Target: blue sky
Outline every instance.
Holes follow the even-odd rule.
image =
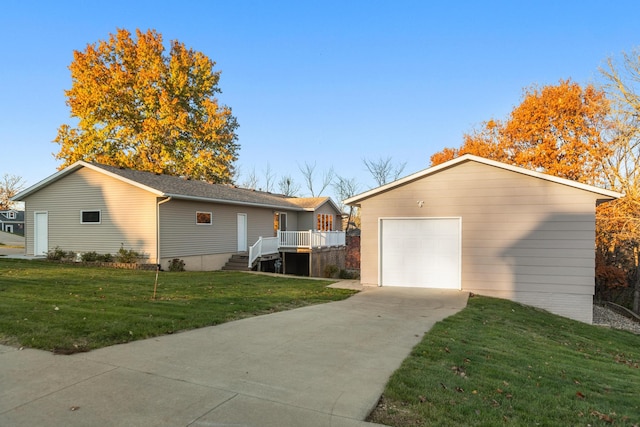
[[[430,155],[448,146],[459,147],[463,134],[489,118],[503,118],[520,102],[523,89],[534,84],[547,85],[569,78],[583,84],[599,81],[598,70],[607,58],[640,45],[638,31],[639,1],[466,1],[448,2],[414,1],[130,1],[101,2],[85,1],[4,1],[0,18],[0,172],[21,175],[29,186],[55,172],[59,162],[52,156],[60,147],[52,142],[61,123],[71,123],[63,92],[72,85],[68,68],[75,50],[83,50],[87,44],[106,38],[118,28],[158,30],[167,42],[176,39],[208,55],[222,72],[220,98],[238,117],[240,184],[254,168],[261,179],[268,165],[275,176],[290,175],[305,189],[298,167],[315,163],[318,175],[332,167],[339,175],[358,181],[362,192],[375,185],[362,160],[391,157],[396,164],[406,162],[405,175],[428,167]]]

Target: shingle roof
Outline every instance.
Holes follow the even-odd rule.
[[[312,210],[317,208],[323,204],[328,201],[329,197],[311,197],[307,198],[288,198],[287,200],[292,203],[301,208],[306,209],[310,209]]]
[[[204,181],[187,179],[179,177],[129,169],[124,169],[91,162],[91,165],[108,172],[157,191],[163,195],[178,198],[196,199],[220,201],[271,206],[286,208],[299,208],[297,204],[291,202],[285,197],[281,195],[247,189],[221,184],[211,184]]]
[[[86,167],[124,181],[154,193],[161,197],[170,197],[181,199],[212,201],[222,203],[250,205],[293,210],[312,210],[318,207],[330,199],[326,197],[306,198],[292,198],[277,194],[235,187],[231,185],[219,184],[211,184],[204,181],[184,179],[180,177],[122,168],[96,163],[90,163],[79,161],[20,193],[13,198],[17,200],[21,200],[28,195],[69,174],[81,168]]]

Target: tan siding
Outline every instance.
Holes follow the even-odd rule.
[[[160,222],[161,250],[162,258],[185,257],[190,256],[231,253],[237,252],[238,245],[237,232],[237,214],[242,213],[247,215],[247,230],[248,246],[254,244],[260,236],[265,237],[273,237],[274,210],[270,209],[222,204],[188,201],[174,199],[160,206]],[[213,225],[196,225],[196,211],[212,212]],[[295,213],[287,212],[288,224],[295,223]]]
[[[290,231],[296,231],[301,230],[300,225],[300,217],[299,217],[302,213],[303,212],[291,211],[285,211],[281,210],[278,212],[286,213],[287,217],[287,230]]]
[[[92,251],[115,254],[123,243],[125,249],[133,249],[146,255],[154,263],[156,256],[156,234],[155,230],[156,212],[156,197],[148,192],[86,168],[82,168],[26,198],[26,213],[29,232],[27,238],[27,253],[33,254],[33,229],[34,211],[48,211],[49,226],[48,231],[48,246],[50,250],[57,246],[68,251],[83,252]],[[80,224],[80,210],[101,210],[101,224]]]
[[[595,195],[582,190],[475,162],[467,162],[374,196],[361,202],[362,237],[361,250],[362,269],[361,274],[363,284],[378,284],[378,217],[462,217],[462,289],[480,293],[500,293],[517,294],[521,300],[540,301],[548,297],[527,297],[528,294],[554,292],[561,294],[584,295],[588,300],[593,294],[595,220]],[[571,317],[582,316],[575,313],[588,308],[560,302],[564,298],[559,296],[559,302],[553,304],[555,312]],[[423,207],[419,207],[418,201],[424,201]]]

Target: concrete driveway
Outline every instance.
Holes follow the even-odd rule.
[[[362,421],[376,404],[389,377],[434,323],[466,307],[467,293],[456,291],[382,287],[368,288],[347,300],[288,311],[102,349],[72,356],[55,356],[47,352],[0,346],[0,425],[23,426],[47,425],[82,426],[333,426],[371,426]]]

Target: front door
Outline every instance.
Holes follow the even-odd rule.
[[[237,216],[237,252],[247,252],[247,214],[242,213],[238,213]]]
[[[34,212],[34,255],[37,256],[46,255],[48,251],[48,212]]]
[[[5,225],[5,232],[9,233],[13,233],[13,224],[9,224]]]

